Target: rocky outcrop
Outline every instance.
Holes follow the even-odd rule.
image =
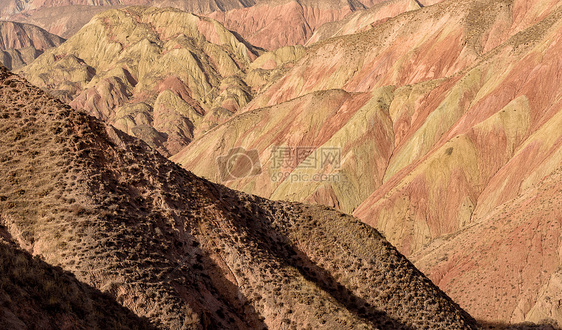
[[[47,49],[58,46],[65,40],[38,27],[29,24],[25,24],[6,21],[0,21],[0,63],[11,69],[18,69],[30,63]]]
[[[146,317],[156,328],[230,328],[245,329],[266,328],[281,329],[291,325],[300,328],[392,328],[477,329],[475,321],[429,281],[375,230],[352,217],[326,207],[284,202],[275,202],[238,192],[197,177],[168,160],[146,144],[82,112],[75,111],[18,77],[9,73],[2,67],[0,72],[0,128],[5,134],[0,135],[2,149],[0,153],[0,204],[2,227],[9,240],[51,264],[73,273],[77,279],[104,292],[140,317]]]

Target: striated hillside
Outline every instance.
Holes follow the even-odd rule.
[[[418,271],[375,230],[352,217],[326,207],[271,201],[231,190],[197,177],[169,161],[145,144],[82,112],[76,112],[2,67],[0,77],[0,143],[2,147],[0,163],[0,211],[3,237],[47,262],[73,273],[77,279],[104,292],[140,317],[146,317],[158,328],[299,328],[404,328],[469,329],[476,328],[474,321]],[[18,309],[17,301],[9,308]]]
[[[124,9],[107,11],[97,16],[63,45],[46,53],[21,71],[34,84],[50,90],[73,107],[84,110],[128,133],[143,139],[165,155],[174,154],[191,141],[199,129],[203,131],[222,121],[247,103],[252,95],[250,88],[241,79],[251,60],[259,54],[258,50],[227,30],[219,22],[173,9],[163,9],[136,7],[129,7]]]
[[[11,69],[18,69],[30,63],[47,49],[58,46],[65,40],[38,27],[29,24],[25,24],[6,21],[0,21],[0,63]]]
[[[477,112],[467,111],[475,97],[482,98],[487,91],[483,88],[481,95],[476,94],[490,77],[479,72],[506,68],[503,63],[526,61],[525,57],[533,48],[510,54],[510,43],[505,44],[503,53],[496,51],[487,55],[484,44],[504,42],[521,27],[515,26],[500,39],[481,38],[488,34],[481,30],[484,22],[472,21],[488,10],[511,11],[510,7],[499,4],[486,5],[480,2],[462,3],[446,2],[399,16],[363,33],[325,41],[309,48],[299,61],[267,89],[250,102],[237,117],[199,139],[173,159],[212,179],[219,179],[215,159],[233,146],[241,145],[259,150],[266,168],[271,158],[271,147],[280,144],[292,146],[340,146],[344,155],[340,171],[350,187],[337,187],[338,183],[326,188],[334,192],[341,209],[351,212],[379,186],[414,161],[427,154],[466,111],[467,116]],[[245,134],[244,118],[259,117],[268,112],[274,112],[284,126],[264,124],[253,127],[252,134]],[[331,102],[322,96],[335,94],[347,94],[349,98],[357,100],[349,110],[348,103],[336,102],[319,105],[313,102],[298,111],[286,111],[298,108],[293,104],[305,102],[311,98]],[[289,185],[283,195],[296,194],[295,199],[311,198],[317,186],[306,185]],[[272,172],[264,171],[264,175],[229,183],[238,188],[251,187],[254,180],[268,180]],[[266,186],[260,185],[264,190],[258,193],[269,196],[274,192]],[[449,40],[444,36],[448,32],[459,36]],[[493,113],[501,110],[509,101],[489,112]],[[455,22],[462,28],[459,32],[452,28]],[[548,35],[535,40],[549,42]],[[229,136],[228,141],[221,143],[221,136]],[[524,37],[525,33],[520,33],[512,42]],[[501,20],[499,15],[490,15],[491,19]],[[356,170],[356,166],[365,166],[365,171]],[[322,118],[333,118],[325,125]],[[309,123],[309,117],[317,121],[314,125]],[[285,111],[276,111],[276,107],[285,107]],[[500,23],[489,22],[489,28]],[[458,99],[464,94],[469,100]],[[365,176],[364,180],[357,179],[357,175]],[[530,9],[527,19],[533,17]],[[414,30],[424,32],[413,35]],[[511,63],[513,70],[519,67]],[[486,55],[491,60],[483,61]],[[374,152],[382,157],[373,157]],[[534,26],[526,32],[532,33]],[[313,190],[301,192],[303,188]]]
[[[104,10],[119,8],[130,5],[146,5],[163,8],[172,7],[192,13],[206,15],[219,21],[228,28],[240,34],[254,45],[272,50],[278,47],[305,43],[315,30],[323,24],[344,18],[348,14],[354,11],[363,9],[386,0],[349,0],[345,1],[325,0],[285,0],[281,1],[261,0],[234,0],[226,1],[204,0],[191,1],[181,0],[110,0],[94,1],[76,0],[54,1],[37,0],[31,1],[9,0],[0,5],[0,18],[35,24],[53,33],[69,38],[91,19],[95,15]]]
[[[223,23],[226,27],[239,33],[253,45],[272,50],[284,46],[305,44],[317,29],[324,24],[342,19],[354,11],[364,9],[374,3],[383,2],[385,0],[371,1],[360,1],[356,0],[340,1],[312,1],[301,0],[297,1],[267,1],[248,8],[235,9],[225,12],[215,11],[208,16]]]
[[[47,7],[40,8],[13,14],[5,14],[2,19],[31,24],[41,27],[51,33],[58,35],[67,39],[74,35],[78,31],[96,15],[111,8],[119,8],[124,7],[119,5],[109,7],[105,6],[75,5],[63,5],[65,6]]]
[[[562,232],[562,169],[559,162],[558,168],[513,199],[501,205],[485,216],[475,219],[477,223],[456,234],[443,237],[433,242],[421,252],[412,256],[416,265],[455,300],[480,319],[520,322],[524,320],[539,323],[549,320],[558,324],[558,330],[562,323],[560,304],[562,297],[562,275],[560,269],[560,237]],[[558,130],[561,126],[562,122],[558,121]],[[469,287],[471,294],[466,294]]]
[[[99,0],[92,1],[88,0],[34,0],[30,1],[20,0],[9,0],[4,2],[0,7],[0,14],[4,16],[14,14],[31,12],[47,8],[52,8],[70,6],[81,6],[104,7],[108,8],[116,6],[145,5],[152,5],[160,7],[172,7],[194,13],[207,13],[219,10],[224,11],[236,8],[248,7],[253,5],[257,2],[253,0],[231,0],[227,1],[207,0],[188,1],[184,0]]]
[[[501,250],[490,245],[491,240],[504,245],[506,236],[530,229],[543,205],[556,205],[561,183],[554,175],[562,162],[562,103],[560,47],[562,32],[562,10],[558,1],[507,0],[494,2],[474,0],[464,2],[446,1],[386,19],[363,32],[324,40],[311,45],[301,57],[270,84],[233,118],[192,142],[188,147],[171,158],[193,172],[237,189],[275,199],[285,199],[330,205],[353,214],[382,232],[402,253],[415,259],[431,278],[439,283],[477,317],[490,321],[518,322],[548,318],[561,322],[556,272],[559,266],[559,214],[556,208],[542,210],[541,230],[545,237],[555,237],[550,247],[539,250],[532,259],[520,258],[522,248]],[[216,160],[239,146],[258,152],[262,170],[261,174],[224,182]],[[497,211],[515,209],[512,201],[528,196],[520,212],[501,216],[512,225],[504,228],[494,224]],[[279,150],[295,150],[300,147],[304,152],[294,163],[279,167]],[[536,200],[532,192],[544,179],[552,183],[552,194]],[[457,258],[447,263],[447,248],[426,250],[456,235],[449,248],[457,252]],[[314,163],[322,153],[336,147],[340,162]],[[457,281],[467,262],[472,273]],[[474,291],[467,283],[483,278]],[[538,242],[544,236],[533,234]]]

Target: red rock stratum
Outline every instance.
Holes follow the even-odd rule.
[[[562,165],[562,103],[561,59],[562,12],[559,1],[508,1],[449,1],[407,12],[375,24],[363,32],[322,40],[308,47],[298,61],[271,82],[233,118],[197,139],[172,158],[197,174],[220,182],[216,158],[239,146],[258,151],[262,165],[262,174],[225,183],[231,187],[275,199],[313,202],[332,206],[353,214],[379,230],[406,255],[422,261],[428,252],[433,263],[420,266],[477,317],[489,321],[518,322],[548,318],[562,322],[560,307],[548,302],[561,300],[558,287],[560,208],[544,208],[558,203],[559,176],[555,175]],[[490,238],[508,244],[504,239],[518,231],[534,233],[538,218],[542,218],[536,239],[540,246],[532,258],[519,258],[525,248],[535,249],[531,243],[510,249],[488,246]],[[272,166],[276,146],[313,147],[296,165],[283,169],[286,173],[279,181],[278,170]],[[341,148],[341,166],[308,167],[316,151],[334,147]],[[459,257],[447,264],[446,249],[429,248],[456,235]],[[471,273],[464,279],[455,263],[465,263],[469,250],[472,255]],[[516,227],[494,225],[494,214],[504,209],[523,213],[509,213],[500,218]],[[539,198],[532,193],[544,182],[550,182],[552,192]],[[338,180],[300,180],[318,173]],[[477,277],[488,279],[475,285],[480,289],[470,290],[468,283]],[[482,231],[480,239],[473,233],[473,242],[464,237],[477,228]],[[513,202],[527,195],[526,202],[514,208]],[[553,236],[552,245],[538,242]]]

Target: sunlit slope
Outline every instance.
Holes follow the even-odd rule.
[[[206,114],[210,114],[211,122],[206,125],[211,126],[218,120],[212,113],[224,113],[227,117],[250,100],[250,90],[240,78],[251,60],[258,54],[256,50],[234,35],[218,22],[176,10],[135,7],[119,10],[111,10],[97,16],[63,45],[46,53],[21,72],[36,85],[47,88],[70,103],[73,107],[85,110],[99,118],[133,135],[143,139],[168,156],[189,143],[196,133],[198,124],[203,121]]]
[[[307,49],[307,53],[244,108],[241,114],[198,139],[172,159],[212,180],[221,181],[220,170],[213,163],[231,148],[241,146],[259,151],[263,173],[224,183],[230,186],[267,197],[325,204],[350,212],[381,231],[402,252],[421,261],[428,248],[453,235],[461,236],[471,228],[478,228],[500,209],[522,196],[529,196],[521,212],[532,214],[540,211],[542,201],[529,197],[538,184],[555,173],[562,162],[560,147],[562,132],[560,120],[562,91],[560,49],[562,30],[560,5],[555,1],[447,2],[405,13],[381,23],[362,33],[324,40]],[[473,308],[478,316],[487,320],[515,321],[536,320],[541,314],[558,320],[556,309],[547,303],[546,292],[557,292],[555,266],[529,268],[520,262],[500,281],[495,275],[493,258],[517,259],[517,251],[486,250],[486,243],[475,241],[474,257],[487,261],[481,268],[474,266],[473,273],[495,278],[495,292],[509,294],[513,276],[535,276],[539,271],[544,273],[537,283],[543,292],[532,297],[534,286],[525,284],[509,299],[496,301],[494,296],[482,295],[486,287],[473,291],[464,286],[443,282],[443,288],[453,290],[469,311]],[[317,151],[336,146],[341,149],[341,166],[306,167],[310,160],[284,170],[291,174],[281,182],[272,179],[275,146],[312,147]],[[356,105],[303,101],[336,92],[362,101]],[[313,181],[306,179],[317,173],[335,175],[336,180]],[[441,248],[435,255],[435,269],[439,269],[445,250]],[[542,214],[545,222],[557,220],[558,213],[550,211]],[[557,226],[544,228],[545,235],[557,237]],[[268,113],[274,113],[277,125],[269,127],[266,118]],[[459,239],[458,251],[466,248],[469,240]],[[534,259],[546,265],[549,261],[537,253]],[[543,203],[556,204],[555,193]],[[521,228],[533,223],[519,219]],[[553,193],[561,183],[553,179]]]

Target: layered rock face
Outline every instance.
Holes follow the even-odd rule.
[[[30,63],[47,49],[58,46],[64,42],[64,39],[48,32],[38,27],[32,25],[5,21],[0,21],[0,63],[11,69],[18,69]]]
[[[428,280],[375,230],[352,217],[326,207],[271,201],[231,190],[197,177],[168,160],[144,143],[82,112],[77,112],[0,67],[0,158],[0,208],[3,240],[39,257],[49,264],[73,273],[76,279],[103,292],[119,303],[137,316],[121,319],[120,328],[142,328],[145,317],[155,328],[170,329],[231,328],[242,329],[271,328],[397,328],[476,329],[475,321]],[[72,303],[78,289],[65,296],[53,295],[52,308],[59,310]],[[15,300],[1,308],[17,316],[21,300]],[[118,308],[98,325],[113,327],[111,321],[125,308]],[[15,267],[30,265],[29,257],[16,257]],[[16,287],[12,277],[2,277],[3,287]],[[41,323],[25,320],[32,327],[40,327]],[[34,297],[40,302],[44,299],[40,290]],[[2,242],[0,258],[6,253]],[[68,325],[74,322],[70,313]]]
[[[29,1],[11,0],[0,4],[0,18],[13,20],[38,25],[52,33],[68,38],[73,35],[96,15],[106,10],[138,5],[160,7],[164,8],[171,7],[197,14],[210,13],[217,11],[226,11],[256,5],[254,0],[234,0],[226,1],[204,0],[193,1],[163,0],[98,0],[93,1],[85,0],[37,0]]]
[[[403,253],[414,258],[430,277],[439,283],[478,318],[490,321],[518,322],[548,318],[562,322],[558,301],[559,233],[559,200],[562,133],[560,119],[561,110],[560,41],[562,22],[559,2],[514,0],[497,2],[479,1],[460,2],[446,1],[366,25],[358,19],[358,33],[319,41],[311,45],[300,59],[272,82],[235,117],[197,140],[171,158],[195,173],[220,182],[221,172],[216,160],[233,148],[241,146],[259,152],[262,168],[262,174],[225,182],[229,186],[269,198],[310,202],[333,206],[353,214],[381,231]],[[275,163],[279,148],[308,149],[297,162],[279,170]],[[320,153],[337,147],[340,162],[309,166]],[[453,252],[435,247],[448,239]],[[327,179],[310,180],[316,173]],[[523,258],[526,248],[535,251]],[[470,291],[468,282],[478,288]],[[448,254],[456,257],[447,262]]]
[[[35,84],[50,89],[53,94],[70,103],[73,107],[85,110],[99,118],[134,136],[142,138],[165,155],[174,154],[191,141],[199,128],[203,131],[222,121],[242,107],[251,99],[251,89],[240,79],[249,64],[259,53],[256,49],[237,37],[216,21],[172,9],[129,7],[121,10],[112,10],[99,15],[62,46],[47,52],[33,63],[23,69],[22,74]]]
[[[252,44],[256,46],[271,50],[284,46],[305,44],[315,31],[325,23],[341,20],[355,10],[367,8],[364,3],[357,1],[349,1],[343,5],[340,1],[287,1],[282,3],[274,2],[264,2],[248,8],[235,9],[225,12],[213,12],[209,16],[221,22],[228,28],[237,32]]]
[[[296,1],[260,1],[256,5],[246,8],[239,8],[226,11],[215,11],[208,15],[224,24],[228,28],[239,33],[253,45],[270,50],[285,46],[301,45],[310,44],[331,37],[355,33],[373,26],[387,18],[396,16],[403,12],[418,9],[425,5],[435,4],[443,0],[424,1],[410,0],[361,0],[337,1],[325,0],[321,1],[307,0],[298,0]]]
[[[75,5],[65,5],[54,7],[43,7],[39,9],[34,9],[18,13],[10,14],[5,14],[0,18],[23,23],[32,24],[41,27],[49,32],[67,39],[74,35],[78,31],[96,15],[112,8],[120,8],[124,6],[118,5],[109,7],[105,6]]]
[[[91,6],[111,8],[115,6],[146,5],[152,5],[160,7],[172,7],[195,13],[213,12],[218,10],[225,11],[237,8],[247,7],[255,4],[256,2],[252,0],[246,1],[235,0],[225,1],[207,0],[189,1],[159,0],[161,1],[145,0],[96,0],[92,1],[88,0],[36,0],[30,1],[13,0],[4,2],[0,8],[0,12],[3,16],[21,13],[26,13],[46,8],[52,8],[70,6]]]

